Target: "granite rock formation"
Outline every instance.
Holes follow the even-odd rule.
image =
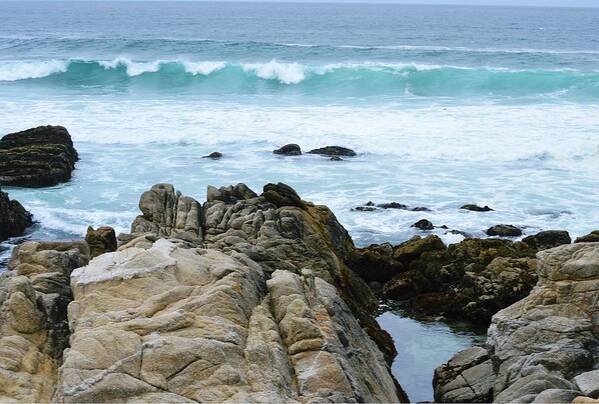
[[[19,132],[6,135],[0,140],[0,184],[8,186],[33,187],[40,187],[53,186],[70,180],[71,174],[79,157],[68,132],[63,126],[43,126]]]
[[[436,400],[442,402],[560,402],[569,401],[578,396],[586,396],[595,399],[599,397],[599,323],[599,302],[598,298],[599,282],[599,243],[578,243],[538,252],[538,283],[527,297],[500,311],[493,317],[485,346],[471,348],[455,355],[448,363],[436,369],[434,383]]]
[[[86,262],[91,253],[86,242],[66,244],[28,242],[15,249],[7,274],[0,282],[1,316],[7,316],[0,331],[0,341],[6,341],[0,352],[0,400],[75,402],[206,402],[394,402],[408,400],[390,373],[389,363],[395,353],[390,337],[378,327],[372,316],[378,302],[364,282],[346,266],[345,261],[354,248],[351,239],[328,208],[303,201],[292,188],[282,184],[268,184],[260,197],[243,184],[208,190],[208,200],[203,206],[164,183],[141,195],[140,214],[131,226],[132,233],[119,235],[117,251],[103,253]],[[96,254],[110,242],[109,230],[90,230],[88,239]]]
[[[63,350],[68,346],[69,332],[68,322],[66,317],[67,306],[72,299],[69,276],[72,270],[88,263],[89,251],[86,242],[61,243],[39,242],[27,242],[15,248],[7,271],[0,275],[0,402],[47,402],[52,400],[59,367],[62,362]]]

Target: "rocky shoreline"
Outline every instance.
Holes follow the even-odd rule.
[[[111,227],[88,228],[85,239],[69,242],[29,241],[15,247],[6,272],[0,274],[0,401],[104,402],[108,401],[161,402],[409,402],[409,398],[389,369],[397,351],[390,336],[375,320],[380,297],[397,301],[414,313],[441,319],[458,319],[489,328],[487,343],[461,352],[436,370],[433,382],[437,402],[562,402],[599,398],[599,349],[597,325],[599,286],[599,233],[594,232],[573,242],[566,231],[544,231],[521,240],[468,238],[447,246],[437,235],[418,236],[398,245],[380,244],[358,249],[330,209],[303,200],[291,186],[267,183],[259,195],[244,184],[208,189],[205,203],[181,194],[171,184],[157,184],[140,196],[140,215],[132,222],[130,233],[116,235]],[[65,128],[48,126],[5,136],[0,142],[0,184],[36,187],[54,185],[69,180],[78,155]],[[0,239],[17,236],[33,223],[31,215],[0,191]],[[308,152],[333,157],[353,157],[356,152],[333,145]],[[404,209],[427,211],[396,203],[380,204],[368,203],[357,210]],[[515,237],[517,227],[497,225],[486,232]],[[286,145],[274,153],[290,157],[302,154],[298,145]],[[478,212],[493,211],[488,206],[464,205],[462,209]],[[416,227],[426,232],[435,226],[421,220]]]

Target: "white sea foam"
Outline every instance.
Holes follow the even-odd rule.
[[[277,80],[285,84],[297,84],[303,81],[306,78],[305,67],[298,63],[283,63],[273,60],[268,63],[256,64],[243,64],[242,67],[245,72],[252,72],[262,79],[271,80]]]
[[[226,67],[227,64],[224,62],[214,62],[210,61],[204,62],[197,62],[181,61],[185,68],[186,72],[196,75],[202,75],[207,76]]]
[[[159,71],[160,67],[165,61],[161,60],[157,60],[148,62],[135,62],[127,58],[123,57],[119,57],[111,61],[99,61],[98,63],[106,69],[114,69],[120,66],[124,66],[126,69],[127,75],[133,77],[141,75],[145,73],[151,73]]]
[[[52,60],[46,61],[4,61],[0,62],[0,81],[14,81],[46,77],[53,74],[66,72],[69,64],[68,61]]]

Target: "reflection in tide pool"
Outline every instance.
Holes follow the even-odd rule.
[[[384,313],[377,318],[378,323],[391,335],[395,343],[398,353],[392,365],[392,372],[408,395],[412,402],[433,401],[432,379],[435,368],[444,363],[456,353],[477,343],[484,342],[485,338],[484,331],[473,329],[466,324],[435,321],[416,320],[408,317],[399,309],[394,309]]]

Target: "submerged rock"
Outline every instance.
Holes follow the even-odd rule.
[[[209,158],[215,160],[219,159],[223,157],[223,154],[215,151],[216,152],[213,152],[208,155],[201,157],[204,158]]]
[[[510,225],[501,224],[490,227],[486,230],[486,234],[490,236],[509,237],[517,237],[522,235],[522,230],[516,226]]]
[[[21,236],[27,228],[33,225],[32,216],[18,201],[9,199],[8,194],[0,191],[0,241],[13,237]]]
[[[348,148],[337,146],[328,146],[321,148],[312,150],[307,153],[312,154],[316,154],[328,156],[340,156],[353,157],[357,155],[354,151]]]
[[[495,210],[486,205],[482,207],[474,204],[467,204],[460,207],[461,210],[466,210],[478,212],[486,212],[493,211]]]
[[[71,174],[75,167],[78,156],[68,132],[63,126],[43,126],[7,135],[0,140],[0,184],[8,186],[33,187],[40,187],[53,186],[70,180]]]
[[[479,349],[478,360],[472,359],[460,361],[462,357],[473,358],[470,350],[459,353],[445,365],[437,369],[434,382],[435,399],[440,402],[478,402],[483,401],[506,402],[554,402],[566,398],[570,400],[577,395],[596,398],[599,392],[599,375],[595,369],[599,366],[599,341],[596,334],[599,321],[596,314],[599,309],[597,294],[599,287],[599,243],[581,243],[561,246],[538,253],[538,282],[529,295],[516,303],[498,312],[494,317],[488,332],[487,344]],[[481,360],[491,361],[492,366],[480,367]],[[460,362],[463,366],[455,367],[454,362]],[[476,397],[472,391],[481,392]]]
[[[590,242],[599,242],[599,230],[594,230],[596,231],[593,231],[589,234],[584,236],[578,237],[575,241],[575,243]]]
[[[273,153],[275,154],[289,156],[297,156],[302,154],[300,146],[296,144],[287,144],[278,149],[274,150]]]

